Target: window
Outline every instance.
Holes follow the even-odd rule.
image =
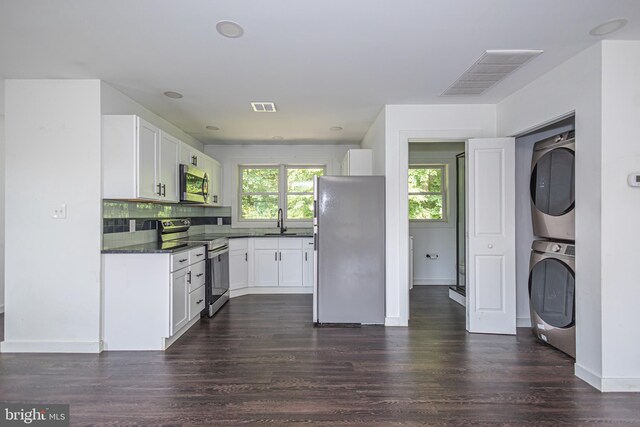
[[[282,208],[286,219],[297,221],[307,221],[312,219],[313,211],[313,177],[324,175],[325,171],[325,166],[270,165],[266,166],[256,166],[240,165],[239,170],[239,221],[273,221],[277,219],[278,208]]]
[[[409,189],[409,219],[421,221],[446,221],[446,165],[411,165],[409,168],[408,185]]]

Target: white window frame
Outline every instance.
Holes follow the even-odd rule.
[[[409,218],[409,222],[420,223],[444,223],[448,222],[448,169],[448,165],[443,163],[430,163],[428,164],[413,164],[409,165],[409,170],[414,169],[439,169],[442,171],[441,192],[408,192],[407,197],[414,195],[438,195],[442,197],[442,219],[417,219]]]
[[[246,219],[242,218],[242,198],[243,194],[259,195],[278,195],[278,208],[282,208],[286,227],[307,227],[311,226],[313,218],[305,219],[293,219],[289,220],[287,216],[287,199],[289,195],[313,195],[313,190],[308,193],[289,193],[287,180],[288,176],[287,171],[290,169],[323,169],[323,175],[327,174],[327,164],[310,164],[312,163],[298,164],[289,163],[285,164],[238,164],[237,170],[238,182],[237,180],[236,217],[238,224],[248,226],[254,224],[258,227],[276,226],[277,219]],[[261,193],[243,193],[242,189],[243,169],[258,169],[260,168],[265,169],[278,169],[278,193],[269,192]]]

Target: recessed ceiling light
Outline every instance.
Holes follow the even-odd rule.
[[[339,131],[343,130],[343,128],[339,126],[334,126],[329,128],[331,129],[329,130],[334,131]]]
[[[274,103],[272,102],[251,102],[251,106],[254,112],[258,112],[262,113],[267,112],[275,113],[276,112],[276,108]]]
[[[272,139],[275,140],[282,140],[285,139],[281,136],[273,136]]]
[[[222,35],[229,38],[238,38],[242,36],[244,32],[243,28],[238,24],[232,21],[221,21],[216,24],[216,30]]]
[[[183,97],[184,96],[180,93],[173,91],[168,91],[164,92],[165,97],[166,96],[173,99],[179,99]]]
[[[208,125],[206,127],[207,130],[216,131],[220,130],[220,128],[216,126]]]
[[[614,19],[601,24],[597,26],[590,30],[589,34],[593,36],[600,36],[607,35],[619,30],[625,26],[629,22],[625,19]]]

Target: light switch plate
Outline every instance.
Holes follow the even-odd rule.
[[[56,219],[66,219],[67,215],[67,208],[66,204],[61,204],[53,208],[53,218]]]
[[[132,233],[136,231],[136,220],[134,219],[130,219],[129,222],[129,232]]]
[[[219,217],[217,219],[217,225],[223,225],[223,218]]]

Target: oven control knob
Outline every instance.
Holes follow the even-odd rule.
[[[554,244],[551,249],[552,249],[552,251],[557,253],[558,251],[559,253],[562,248],[561,245],[557,244]]]

